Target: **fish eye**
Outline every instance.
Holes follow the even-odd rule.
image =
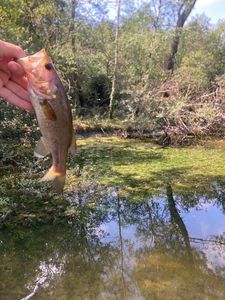
[[[46,62],[45,67],[47,70],[51,70],[53,67],[51,63],[47,63]]]

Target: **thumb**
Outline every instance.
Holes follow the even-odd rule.
[[[8,57],[21,58],[26,56],[26,53],[20,47],[13,44],[7,43],[9,42],[1,41],[0,39],[0,57],[3,56]]]

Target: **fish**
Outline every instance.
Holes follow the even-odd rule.
[[[74,156],[76,153],[76,141],[73,126],[72,114],[70,104],[63,85],[59,77],[51,59],[44,48],[35,54],[18,59],[17,61],[24,69],[28,82],[28,90],[42,136],[39,141],[38,141],[34,150],[34,155],[39,158],[44,157],[50,153],[52,157],[52,165],[48,171],[40,180],[41,182],[48,181],[52,182],[53,187],[56,192],[59,193],[63,192],[66,175],[66,163],[69,150]]]

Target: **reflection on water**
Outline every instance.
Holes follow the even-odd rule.
[[[171,185],[167,185],[161,194],[141,201],[122,198],[118,189],[112,187],[106,191],[97,191],[90,189],[84,196],[73,193],[69,196],[73,206],[69,214],[75,213],[70,223],[63,226],[41,226],[40,228],[9,230],[0,232],[0,300],[27,299],[144,299],[224,299],[225,289],[225,202],[224,197],[225,188],[214,182],[204,193],[193,191],[184,193],[174,192]]]

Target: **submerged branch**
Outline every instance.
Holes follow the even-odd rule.
[[[221,245],[225,245],[225,241],[216,240],[206,239],[201,238],[189,237],[189,238],[192,242],[201,243],[199,242],[206,243],[213,243]]]

